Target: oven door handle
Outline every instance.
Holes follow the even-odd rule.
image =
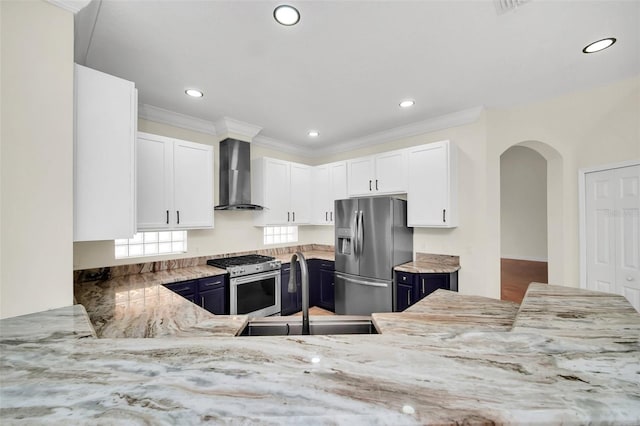
[[[280,270],[274,270],[276,271],[271,271],[263,273],[253,274],[235,278],[231,278],[230,285],[240,285],[256,281],[262,279],[268,278],[272,278],[280,276]]]

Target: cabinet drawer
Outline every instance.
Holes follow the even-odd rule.
[[[195,291],[197,286],[198,280],[191,280],[187,281],[180,282],[167,284],[163,285],[170,290],[182,296],[189,295],[195,293]]]
[[[414,284],[416,276],[416,274],[409,273],[403,272],[396,272],[396,282],[398,283],[410,285]]]
[[[219,275],[215,276],[198,279],[198,287],[200,292],[202,292],[223,286],[224,286],[225,280],[226,275]]]

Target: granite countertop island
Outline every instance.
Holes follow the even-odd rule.
[[[189,337],[234,336],[245,326],[248,318],[244,315],[222,316],[212,314],[168,289],[163,285],[177,282],[207,277],[222,274],[227,274],[225,270],[205,265],[188,267],[157,272],[150,272],[120,276],[102,281],[91,281],[75,284],[74,289],[75,297],[86,309],[98,337],[104,338],[165,337]]]
[[[224,274],[226,270],[207,265],[199,265],[185,266],[179,263],[177,268],[154,271],[154,267],[142,263],[137,270],[141,273],[131,273],[133,268],[124,268],[125,272],[116,272],[114,277],[101,280],[77,280],[74,286],[74,294],[77,301],[85,307],[98,337],[103,338],[160,337],[181,337],[234,336],[246,325],[248,319],[246,315],[223,316],[212,314],[164,287],[167,284]],[[301,250],[307,259],[319,259],[333,261],[335,252],[302,246]],[[270,253],[283,263],[289,263],[292,253]]]
[[[457,305],[455,299],[464,295],[433,293],[451,311],[467,312],[468,328],[459,320],[450,329],[436,311],[429,319],[429,296],[413,311],[396,315],[417,315],[409,333],[388,323],[379,335],[251,337],[219,336],[141,339],[96,339],[82,305],[0,321],[0,418],[3,424],[339,424],[482,424],[505,423],[548,424],[613,424],[634,425],[640,423],[640,317],[621,296],[532,283],[514,319],[513,331],[504,323],[513,312],[512,305],[488,304],[486,320],[470,321],[472,315],[482,318],[482,301],[470,306],[468,298]],[[437,333],[433,328],[433,320],[440,322]]]

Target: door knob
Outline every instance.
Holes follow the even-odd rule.
[[[626,279],[628,281],[633,281],[633,277],[631,276],[627,276]]]

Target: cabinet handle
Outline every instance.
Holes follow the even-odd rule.
[[[325,212],[325,221],[328,221],[328,212]]]
[[[295,222],[295,212],[292,213],[292,218],[293,220],[291,221]]]
[[[333,221],[333,211],[331,211],[330,214],[330,220]]]
[[[180,224],[180,216],[179,211],[175,211],[177,212],[177,224]]]
[[[375,188],[377,192],[378,190],[378,181],[376,178],[375,183]]]
[[[204,299],[205,298],[201,297],[201,306],[204,310]]]
[[[166,224],[169,224],[169,210],[166,210]]]
[[[422,278],[422,294],[426,293],[425,292],[425,285],[424,278]]]
[[[369,180],[369,190],[372,191],[372,180]]]
[[[443,209],[443,223],[446,223],[446,211],[447,210]]]
[[[411,303],[410,292],[408,292],[407,295],[407,305],[410,305]]]
[[[290,222],[290,212],[287,212],[287,221]]]

